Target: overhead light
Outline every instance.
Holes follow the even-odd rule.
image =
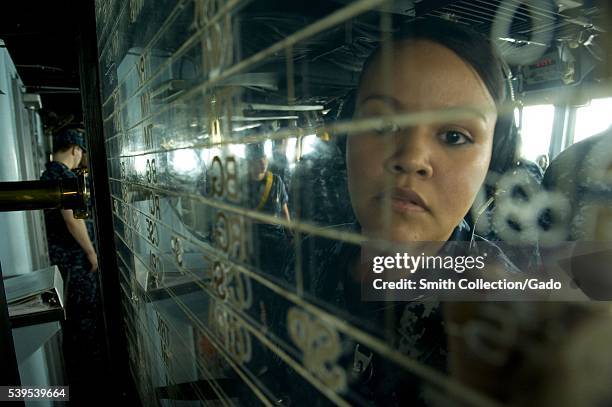
[[[325,106],[319,105],[278,105],[270,104],[254,103],[246,104],[246,110],[273,111],[312,111],[323,110]]]
[[[532,41],[516,39],[512,38],[502,37],[497,39],[499,39],[499,40],[516,44],[521,45],[529,45],[546,46],[546,44],[541,43]]]
[[[299,116],[293,115],[288,115],[286,116],[264,116],[254,117],[236,116],[232,116],[232,120],[233,122],[244,121],[259,121],[290,120],[299,119]]]
[[[40,95],[36,94],[27,93],[23,95],[23,102],[26,107],[33,110],[38,110],[42,109],[42,103]]]
[[[256,128],[261,126],[261,123],[256,123],[248,125],[234,127],[233,130],[237,132],[242,131],[249,129]]]
[[[583,45],[588,47],[589,46],[593,44],[595,37],[595,35],[591,34],[587,40],[585,41]]]

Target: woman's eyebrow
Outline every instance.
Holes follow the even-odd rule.
[[[359,103],[361,105],[371,100],[379,100],[391,105],[397,110],[401,109],[402,105],[400,101],[391,96],[382,94],[374,93],[376,94],[370,94]]]
[[[392,106],[395,110],[399,111],[403,109],[404,105],[400,101],[393,97],[385,94],[374,93],[369,95],[359,102],[359,106],[363,105],[369,101],[374,100],[378,100]],[[489,119],[487,116],[487,112],[480,108],[472,107],[469,110],[473,113],[467,116],[466,119],[477,119],[485,123],[489,123]]]

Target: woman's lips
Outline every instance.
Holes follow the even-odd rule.
[[[421,206],[410,201],[400,199],[392,198],[391,203],[392,208],[397,212],[402,212],[400,213],[409,212],[424,212],[427,210]]]
[[[394,188],[389,194],[392,209],[397,212],[401,213],[412,212],[428,212],[428,207],[420,195],[410,188]],[[384,199],[385,195],[384,193],[379,196],[380,200]]]

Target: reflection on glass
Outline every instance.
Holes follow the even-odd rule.
[[[523,108],[523,113],[521,133],[522,146],[521,155],[526,159],[534,162],[542,155],[548,155],[554,121],[554,115],[555,109],[553,105],[536,105],[534,106],[527,106]]]
[[[553,405],[560,398],[586,394],[585,387],[553,385],[586,370],[578,361],[555,367],[567,344],[591,350],[590,335],[602,341],[594,354],[604,354],[607,333],[589,328],[610,326],[609,318],[593,313],[580,289],[572,285],[571,294],[585,303],[565,305],[518,301],[485,302],[477,289],[473,302],[453,301],[437,292],[385,292],[381,299],[366,290],[374,258],[401,254],[462,256],[485,250],[492,264],[482,279],[522,280],[548,257],[569,281],[562,255],[573,252],[562,244],[574,215],[574,191],[598,205],[592,224],[608,225],[601,177],[582,177],[597,182],[581,183],[573,162],[557,181],[571,192],[541,188],[542,169],[533,163],[550,149],[556,100],[523,109],[520,152],[507,110],[510,100],[504,81],[512,74],[520,80],[521,66],[506,67],[487,45],[492,23],[505,20],[501,53],[521,62],[527,48],[543,51],[547,47],[523,42],[531,30],[546,31],[544,39],[563,26],[563,42],[574,35],[582,52],[590,28],[565,22],[585,11],[576,5],[569,14],[547,16],[547,7],[512,6],[515,16],[504,6],[414,2],[381,5],[378,0],[318,2],[316,8],[301,2],[226,2],[191,0],[182,2],[116,2],[118,44],[101,49],[105,123],[117,241],[133,368],[142,373],[138,386],[150,404],[185,404],[368,405],[446,405],[452,400],[471,406],[495,403]],[[610,98],[578,110],[574,142],[599,130],[609,123]],[[532,82],[542,85],[564,83],[559,66],[549,59],[532,67]],[[408,37],[423,21],[436,22],[425,38]],[[401,275],[412,282],[427,278],[426,269]],[[108,44],[107,29],[99,28],[101,44]],[[523,383],[541,377],[525,394]],[[463,269],[452,278],[473,278]],[[516,97],[525,96],[517,79]],[[606,169],[605,154],[595,156]],[[586,164],[587,174],[602,174]],[[431,275],[447,278],[438,267]],[[549,179],[560,164],[552,162]],[[106,15],[97,24],[114,20]]]
[[[180,149],[170,153],[169,164],[173,170],[179,174],[188,174],[192,172],[197,170],[198,159],[195,151],[188,149]]]
[[[604,98],[602,99],[593,99],[588,106],[579,107],[576,112],[576,119],[574,133],[574,138],[573,142],[577,143],[592,136],[600,133],[609,128],[612,123],[612,118],[609,113],[612,112],[612,98]]]

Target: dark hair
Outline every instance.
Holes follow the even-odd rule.
[[[505,68],[506,66],[493,45],[486,36],[466,26],[440,19],[434,20],[421,20],[408,24],[393,34],[392,41],[427,40],[437,43],[451,50],[474,69],[485,85],[498,108],[511,99],[512,92]],[[499,112],[494,134],[492,155],[489,169],[502,173],[516,164],[519,138],[514,123],[512,112],[504,110]],[[358,83],[360,85],[365,72],[370,64],[382,49],[379,45],[370,55],[364,63]],[[355,92],[345,106],[353,113],[355,106]]]

